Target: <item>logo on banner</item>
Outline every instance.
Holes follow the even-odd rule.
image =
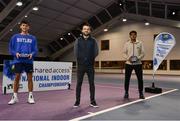
[[[153,63],[153,71],[155,72],[158,68],[161,63],[169,53],[175,45],[176,43],[174,36],[171,34],[166,32],[162,32],[164,33],[161,33],[155,38],[154,47]]]
[[[13,61],[9,60],[5,60],[7,61],[4,61],[3,74],[4,75],[8,78],[12,80],[14,80],[15,76],[14,69],[14,65]]]

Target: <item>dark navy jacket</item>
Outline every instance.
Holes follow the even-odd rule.
[[[76,42],[75,40],[74,49],[74,53],[77,60],[77,65],[81,65],[92,66],[94,65],[95,58],[98,54],[98,48],[97,41],[93,38],[90,36],[89,39],[88,37],[86,41],[84,38],[85,37],[81,37],[77,38]]]

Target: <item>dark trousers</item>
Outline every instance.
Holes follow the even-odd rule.
[[[132,65],[126,64],[125,67],[125,83],[124,88],[125,86],[125,91],[127,94],[129,90],[129,86],[131,75],[133,70],[135,70],[135,73],[137,77],[138,81],[138,85],[139,93],[143,93],[143,79],[142,72],[143,74],[142,69],[142,64],[136,65]]]
[[[90,97],[91,102],[94,102],[95,100],[95,92],[94,77],[94,68],[95,67],[91,66],[78,65],[77,72],[77,78],[76,93],[76,101],[80,103],[81,92],[81,88],[83,80],[84,74],[87,73],[89,83]]]

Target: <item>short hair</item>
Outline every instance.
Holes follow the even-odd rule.
[[[28,21],[24,20],[23,19],[20,23],[20,25],[25,24],[30,25]]]
[[[130,34],[135,33],[137,36],[137,32],[133,30],[131,31],[130,31],[129,35],[132,35]]]
[[[89,26],[91,31],[92,29],[92,28],[90,24],[86,23],[84,23],[84,25],[83,23],[81,28],[82,30],[84,26]]]

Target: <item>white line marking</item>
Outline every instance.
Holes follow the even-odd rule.
[[[89,114],[93,114],[93,112],[88,112]]]
[[[80,117],[69,120],[70,121],[77,121],[89,118],[90,117],[91,117],[101,114],[114,110],[116,110],[116,109],[124,107],[130,105],[140,102],[146,100],[156,97],[164,95],[178,90],[179,89],[172,89],[174,90],[167,91],[160,94],[155,95],[148,97],[144,99],[141,99],[131,102],[121,105],[117,106],[107,109],[97,112],[90,114]]]

